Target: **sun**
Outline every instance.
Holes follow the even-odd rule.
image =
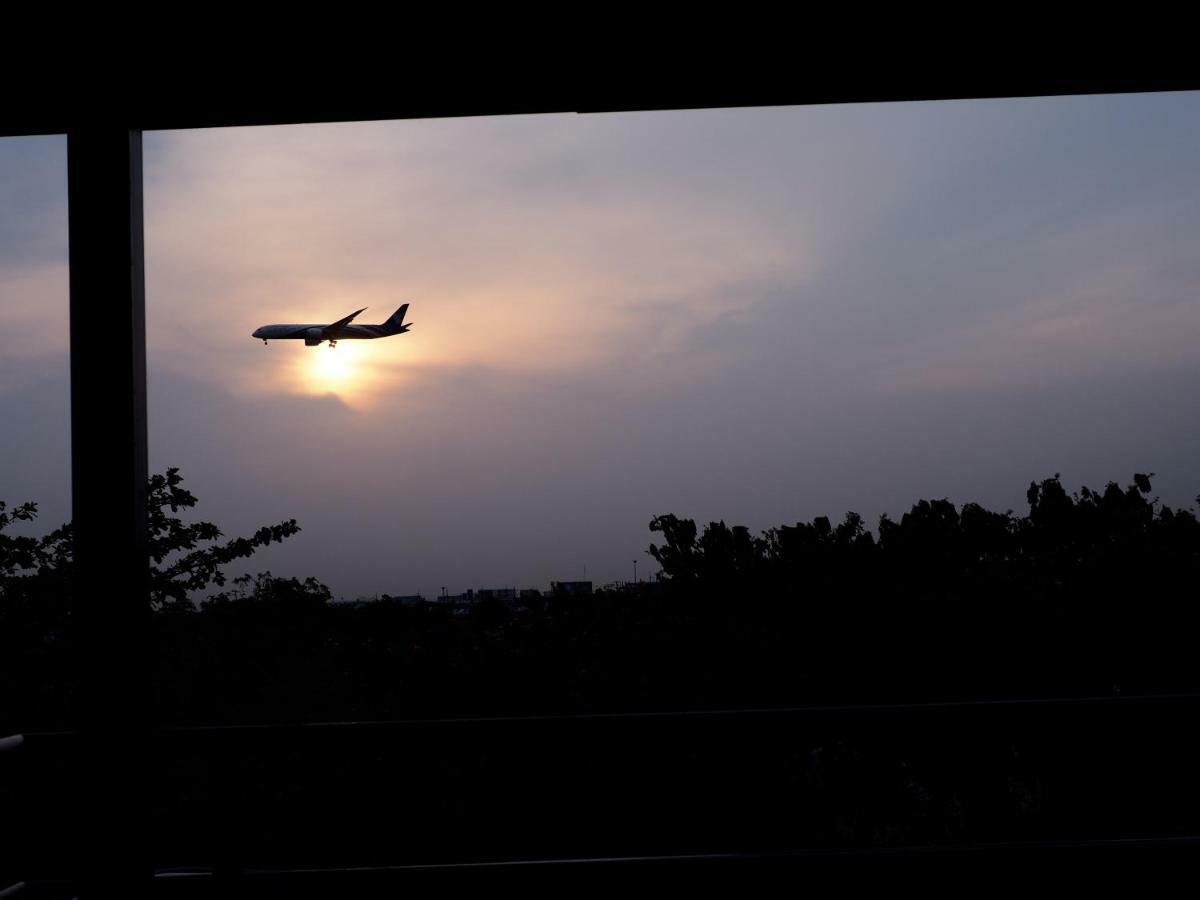
[[[359,369],[353,347],[340,344],[335,347],[323,346],[315,348],[306,348],[303,373],[306,388],[309,392],[321,394],[333,393],[342,396],[352,393],[359,380]]]
[[[341,341],[334,347],[327,346],[286,348],[291,352],[284,369],[278,372],[277,386],[286,392],[322,397],[334,395],[348,407],[358,410],[365,410],[374,404],[383,389],[395,387],[402,375],[397,369],[394,351],[389,347],[371,346],[383,342],[361,341]]]

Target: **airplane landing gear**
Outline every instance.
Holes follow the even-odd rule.
[[[335,347],[336,345],[336,340],[330,340],[329,343],[329,348],[331,349]]]
[[[265,344],[266,346],[268,342],[267,339],[263,339],[264,346]]]

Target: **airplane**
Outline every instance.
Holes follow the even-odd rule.
[[[265,345],[269,339],[303,339],[306,346],[317,346],[327,340],[330,347],[334,347],[339,339],[371,339],[406,333],[412,326],[403,322],[409,303],[404,303],[384,323],[377,325],[351,325],[352,320],[367,308],[360,309],[346,317],[328,325],[314,324],[277,324],[260,326],[250,336],[263,340]]]

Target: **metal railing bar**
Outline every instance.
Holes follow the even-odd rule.
[[[153,729],[153,733],[161,735],[237,732],[406,727],[449,725],[624,720],[650,720],[767,717],[771,716],[905,712],[992,708],[1031,708],[1052,706],[1129,705],[1151,702],[1183,702],[1200,700],[1200,692],[1096,695],[1076,697],[1014,698],[914,702],[810,705],[778,707],[752,707],[712,709],[544,714],[530,715],[327,721],[291,723],[254,723],[163,726]],[[71,737],[78,734],[73,730],[27,731],[23,737],[37,739]]]
[[[26,737],[22,734],[18,734],[0,738],[0,752],[15,749],[23,744]],[[1,899],[4,894],[0,894]]]
[[[374,873],[435,870],[495,869],[503,868],[689,862],[760,861],[821,858],[825,859],[983,854],[1000,854],[1033,850],[1108,850],[1171,847],[1200,847],[1200,834],[1149,838],[1124,838],[977,843],[957,845],[923,845],[907,847],[843,848],[814,848],[772,851],[742,851],[707,853],[519,859],[450,863],[424,863],[365,866],[276,868],[250,867],[241,870],[242,876],[257,877]],[[160,878],[215,878],[213,869],[196,868],[187,870],[161,870],[154,875]]]

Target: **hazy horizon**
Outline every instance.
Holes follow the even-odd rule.
[[[425,593],[580,579],[601,583],[651,574],[649,518],[662,512],[762,529],[823,515],[899,516],[921,497],[1024,510],[1027,483],[1060,472],[1069,490],[1155,471],[1155,494],[1187,508],[1200,492],[1200,92],[1158,94],[430,120],[146,133],[144,140],[150,469],[177,466],[200,502],[194,513],[233,536],[284,518],[297,518],[302,534],[257,554],[242,570],[321,578],[337,596]],[[69,519],[65,138],[0,138],[0,415],[4,419],[0,501],[40,503],[39,532]],[[359,322],[379,322],[408,301],[411,334],[329,348],[252,340],[251,330],[268,322],[330,322],[366,305]]]

